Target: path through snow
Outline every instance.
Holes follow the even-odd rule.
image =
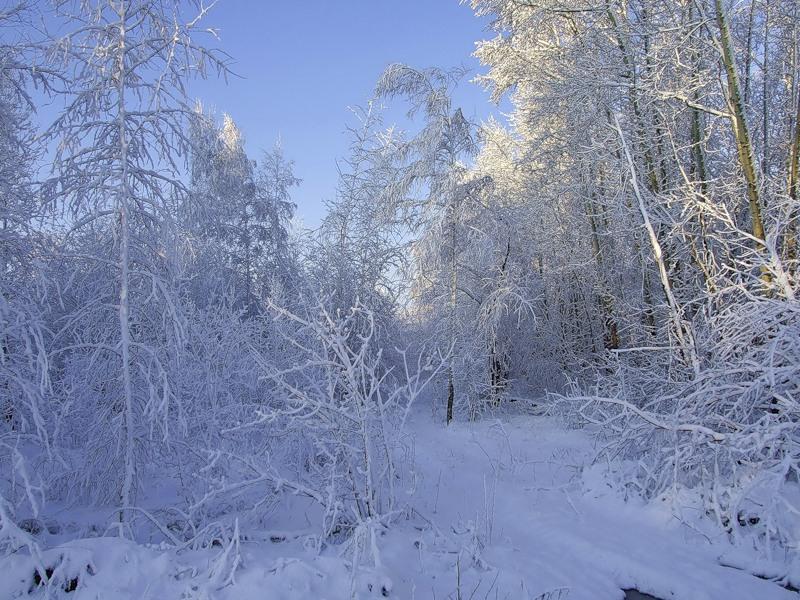
[[[797,595],[767,581],[719,565],[719,556],[733,550],[724,540],[711,541],[711,528],[703,534],[681,523],[667,506],[646,506],[616,497],[597,473],[592,479],[580,473],[594,455],[592,441],[584,432],[568,430],[551,419],[526,416],[443,427],[421,411],[412,416],[407,439],[416,491],[409,499],[414,508],[406,519],[399,519],[379,540],[381,565],[363,568],[354,583],[350,575],[348,545],[330,546],[318,557],[304,543],[315,530],[308,501],[294,496],[264,524],[270,531],[246,532],[233,585],[226,585],[231,565],[220,558],[225,552],[217,547],[193,552],[138,545],[114,538],[79,539],[48,550],[45,557],[63,571],[64,580],[79,582],[69,594],[57,590],[51,597],[69,600],[169,600],[173,599],[224,600],[344,600],[356,589],[358,599],[551,600],[622,600],[624,589],[634,588],[665,600],[758,600],[797,599]],[[31,593],[31,559],[18,555],[1,561],[0,598],[44,598],[42,588]],[[294,535],[275,535],[275,531],[295,531]]]
[[[385,561],[400,598],[456,598],[459,578],[462,598],[547,598],[577,600],[622,599],[622,589],[634,588],[664,599],[692,600],[797,598],[796,594],[745,573],[719,565],[719,555],[731,549],[723,542],[713,544],[674,517],[669,506],[649,507],[620,499],[599,483],[589,492],[578,475],[594,454],[591,440],[584,432],[567,430],[551,419],[524,416],[472,424],[455,424],[446,429],[431,423],[430,416],[417,415],[410,428],[413,433],[420,490],[415,502],[418,512],[432,523],[418,535],[417,563],[406,573],[408,557],[401,551]],[[399,530],[390,534],[401,545],[404,535]]]

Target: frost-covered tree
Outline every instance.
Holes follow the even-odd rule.
[[[409,118],[421,113],[424,120],[421,131],[398,148],[397,155],[401,172],[389,203],[393,210],[421,236],[420,252],[427,245],[434,248],[433,271],[419,273],[420,277],[442,281],[440,306],[446,306],[447,316],[439,322],[438,343],[440,348],[452,350],[456,359],[460,356],[457,312],[460,294],[458,254],[463,212],[468,209],[481,184],[470,180],[465,162],[476,150],[473,128],[460,109],[452,106],[451,93],[459,73],[449,73],[435,68],[419,70],[397,63],[386,69],[377,84],[378,97],[406,99],[410,103]],[[446,417],[448,423],[452,420],[456,396],[456,376],[452,363],[448,369]]]
[[[249,268],[248,254],[249,246],[243,253],[237,244],[233,229],[243,205],[252,200],[255,191],[253,165],[244,150],[242,134],[229,116],[224,115],[222,127],[218,127],[213,115],[205,114],[202,107],[198,105],[191,119],[190,137],[191,141],[190,194],[186,195],[180,207],[180,220],[187,246],[186,272],[192,301],[199,305],[223,301],[230,295],[237,306],[245,306],[252,284],[252,274]]]
[[[62,345],[65,400],[70,401],[70,427],[75,431],[91,423],[91,430],[76,441],[82,448],[79,480],[98,498],[112,500],[120,507],[119,520],[126,521],[153,446],[151,438],[169,441],[172,429],[181,430],[181,399],[175,394],[173,365],[182,353],[184,323],[174,290],[174,229],[169,210],[175,197],[185,193],[178,166],[188,150],[186,78],[224,65],[194,41],[205,9],[201,4],[147,0],[64,1],[55,3],[64,34],[56,39],[49,53],[51,64],[65,74],[67,82],[65,108],[46,133],[56,144],[53,174],[44,191],[51,205],[70,221],[61,252],[72,259],[73,277],[68,291],[75,306],[58,333]],[[84,285],[75,288],[76,277]]]
[[[385,129],[379,109],[373,102],[367,108],[354,111],[358,123],[349,129],[351,139],[349,156],[341,163],[336,199],[328,204],[328,211],[316,236],[312,259],[312,275],[320,297],[331,314],[346,314],[357,304],[370,310],[378,329],[377,338],[391,330],[402,300],[407,259],[402,226],[389,206],[391,190],[397,181],[395,154],[399,142],[396,132]]]
[[[0,511],[0,550],[14,550],[21,545],[33,547],[31,538],[14,524],[18,509],[24,506],[28,514],[38,515],[45,496],[37,466],[56,454],[51,442],[55,416],[53,411],[48,350],[49,334],[39,285],[41,262],[47,247],[46,235],[36,226],[41,213],[36,200],[32,177],[36,159],[30,115],[34,105],[29,92],[32,81],[48,86],[47,71],[37,72],[19,33],[28,27],[33,14],[26,2],[6,6],[0,13]]]
[[[563,405],[599,425],[611,438],[610,452],[642,460],[628,481],[651,497],[694,485],[721,525],[735,530],[742,508],[759,505],[752,482],[768,483],[774,496],[791,504],[785,483],[794,477],[796,440],[784,432],[795,425],[794,333],[796,326],[797,105],[797,7],[784,2],[609,2],[597,7],[578,2],[520,2],[516,0],[473,0],[477,13],[495,18],[496,38],[479,44],[476,55],[489,69],[480,79],[499,99],[510,91],[515,152],[493,158],[490,168],[495,186],[517,197],[525,239],[534,252],[528,267],[538,271],[537,295],[529,296],[538,323],[525,344],[546,348],[561,372],[576,382],[578,400]],[[790,534],[781,525],[770,531],[765,526],[752,537],[767,545]],[[763,503],[758,523],[783,521],[776,502]]]
[[[205,115],[199,109],[192,120],[192,192],[184,206],[184,220],[189,232],[197,238],[199,250],[207,255],[196,260],[198,280],[207,282],[213,277],[215,291],[209,295],[209,284],[199,293],[198,298],[210,299],[217,295],[234,294],[236,305],[245,307],[249,314],[256,314],[262,301],[272,293],[272,287],[291,288],[298,269],[292,258],[288,228],[294,209],[290,190],[301,182],[294,174],[292,161],[285,159],[280,143],[276,143],[272,150],[264,153],[260,165],[250,159],[245,152],[243,135],[230,116],[224,115],[221,127],[217,127],[212,116]],[[209,265],[215,258],[218,264]]]

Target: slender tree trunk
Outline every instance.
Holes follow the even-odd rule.
[[[765,22],[763,56],[762,93],[762,159],[761,168],[762,174],[766,179],[769,175],[769,160],[770,156],[769,133],[769,104],[768,100],[769,62],[770,11],[768,1],[765,5]]]
[[[243,233],[243,237],[245,256],[245,309],[248,316],[253,316],[251,300],[252,289],[251,256],[251,246],[248,209],[246,204],[244,210]]]
[[[727,99],[730,109],[740,166],[745,177],[752,227],[752,235],[762,242],[764,249],[765,233],[762,216],[756,165],[751,139],[747,123],[745,107],[741,93],[738,74],[728,21],[721,0],[715,0],[716,17],[721,36],[720,41],[723,63],[725,69],[727,82]],[[770,280],[769,273],[764,272],[763,277],[766,282]]]
[[[632,53],[617,19],[609,3],[606,2],[606,15],[612,26],[617,44],[621,52],[624,66],[626,70],[626,76],[630,81],[629,94],[637,136],[643,162],[644,170],[647,175],[647,186],[651,193],[656,194],[660,193],[659,180],[651,148],[647,141],[647,136],[639,100],[638,81],[637,72]],[[656,321],[649,274],[642,252],[637,247],[637,253],[642,259],[642,299],[645,306],[643,322],[644,329],[652,336],[656,330]],[[606,113],[609,123],[613,125],[611,113],[607,109]]]
[[[796,104],[796,110],[794,128],[794,134],[791,141],[789,156],[788,183],[788,194],[792,200],[797,200],[800,183],[800,92],[795,100]]]
[[[620,346],[620,342],[617,323],[613,313],[613,303],[607,289],[607,283],[605,280],[605,274],[597,224],[595,216],[595,208],[592,199],[592,193],[588,195],[586,210],[591,232],[591,242],[592,252],[600,277],[600,281],[602,288],[598,295],[598,302],[602,312],[605,326],[604,329],[604,345],[606,349],[618,349]]]
[[[755,8],[756,0],[751,0],[749,12],[747,34],[745,60],[744,85],[744,102],[745,106],[749,105],[750,92],[751,84],[752,48],[753,29],[754,29]]]
[[[119,518],[121,524],[125,522],[125,510],[132,505],[134,489],[135,462],[134,435],[135,418],[131,371],[130,290],[130,203],[133,194],[130,188],[128,165],[128,148],[126,100],[126,27],[127,23],[126,2],[122,1],[119,6],[119,31],[117,75],[117,121],[120,149],[120,180],[118,184],[117,198],[120,233],[120,280],[119,313],[123,389],[125,406],[124,411],[124,471]]]
[[[615,117],[616,128],[622,144],[623,150],[629,169],[631,182],[638,204],[640,213],[652,247],[653,255],[657,265],[661,283],[668,305],[676,336],[681,347],[681,352],[688,364],[693,367],[695,373],[699,373],[700,366],[691,329],[682,316],[681,311],[673,292],[660,243],[650,221],[648,211],[638,183],[635,166],[619,122]]]
[[[642,274],[642,300],[644,307],[642,325],[646,334],[651,337],[656,333],[656,317],[651,289],[651,284],[649,272],[640,240],[638,233],[634,236],[634,248],[636,256],[639,257]],[[616,117],[612,116],[611,112],[607,108],[606,113],[607,120],[610,127],[614,127]],[[617,149],[614,153],[617,160],[621,162],[624,158]],[[628,210],[633,212],[633,208],[627,195],[625,200]],[[651,193],[656,194],[657,190],[650,189]],[[637,129],[639,122],[637,118],[635,121]]]
[[[505,387],[507,376],[502,350],[498,351],[497,335],[497,331],[492,331],[489,347],[490,351],[490,396],[493,404],[499,405],[502,391]],[[501,280],[505,273],[510,253],[510,241],[509,239],[500,271]]]
[[[638,76],[632,53],[625,36],[609,3],[606,2],[606,15],[612,26],[617,44],[622,54],[623,64],[626,70],[626,77],[631,83],[629,87],[629,97],[636,127],[637,145],[641,146],[641,153],[647,178],[647,185],[651,192],[656,193],[660,192],[660,185],[656,162],[653,156],[653,148],[647,142],[647,129],[639,100],[639,87]]]
[[[786,256],[789,261],[793,261],[797,259],[798,249],[798,226],[794,221],[797,211],[794,209],[800,197],[800,93],[798,91],[796,101],[796,112],[795,117],[794,130],[790,146],[788,172],[788,194],[792,204],[787,225],[786,240]]]
[[[699,38],[700,32],[698,28],[691,37],[692,50],[691,54],[692,62],[692,73],[691,78],[692,94],[695,106],[691,108],[691,140],[692,172],[699,185],[700,190],[704,200],[707,195],[708,181],[708,174],[703,144],[705,135],[705,128],[701,112],[697,107],[700,103],[700,78],[701,58],[700,49],[703,41]],[[689,11],[688,15],[690,26],[694,27],[694,4],[689,2]]]
[[[448,425],[453,419],[455,395],[454,382],[454,375],[452,362],[455,351],[456,335],[457,284],[458,286],[457,269],[456,242],[457,238],[456,224],[457,218],[455,200],[452,200],[450,207],[451,211],[450,234],[450,271],[449,310],[450,346],[451,358],[448,367],[448,390],[446,410],[446,421]]]
[[[798,225],[795,220],[797,215],[795,208],[800,197],[800,89],[797,84],[798,64],[797,31],[797,19],[795,19],[793,29],[793,37],[794,43],[792,48],[791,69],[792,76],[790,89],[792,98],[795,103],[794,120],[789,149],[787,191],[792,204],[789,213],[785,236],[785,255],[789,263],[789,268],[792,274],[796,274],[797,268],[794,262],[798,257]],[[797,7],[795,3],[795,12]]]

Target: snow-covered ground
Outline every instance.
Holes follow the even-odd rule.
[[[298,497],[272,515],[268,532],[243,532],[237,567],[235,548],[216,547],[200,551],[181,551],[137,545],[114,538],[81,539],[47,550],[43,558],[63,587],[76,587],[70,593],[52,589],[49,595],[77,600],[109,598],[124,599],[218,598],[222,600],[312,599],[371,598],[611,600],[624,598],[624,589],[636,589],[662,599],[697,600],[740,600],[795,598],[797,594],[724,564],[754,564],[755,557],[732,547],[699,519],[667,505],[649,506],[619,497],[604,483],[601,469],[588,467],[594,454],[592,440],[585,432],[567,429],[551,418],[522,416],[442,427],[421,410],[410,421],[408,443],[415,458],[411,467],[415,488],[407,515],[376,536],[380,562],[376,565],[367,551],[355,582],[350,574],[351,544],[330,545],[319,555],[307,546],[312,525],[304,526],[305,502]],[[0,598],[45,597],[46,590],[33,586],[31,558],[19,555],[3,560]]]

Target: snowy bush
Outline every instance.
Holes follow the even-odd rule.
[[[218,475],[196,507],[224,498],[228,503],[240,493],[262,504],[283,493],[306,496],[320,507],[319,544],[355,537],[358,544],[362,532],[385,526],[404,509],[403,495],[413,484],[402,467],[404,425],[413,403],[441,367],[441,363],[422,358],[413,366],[400,352],[401,369],[385,369],[384,350],[373,345],[374,321],[370,312],[358,305],[347,314],[336,318],[320,306],[303,317],[272,305],[276,328],[283,339],[275,354],[249,348],[258,365],[259,381],[253,385],[267,385],[267,393],[254,402],[230,404],[237,413],[220,419],[220,439],[209,452],[211,460],[200,472]],[[289,353],[290,360],[278,352]]]
[[[601,426],[600,435],[607,439],[602,451],[602,460],[623,458],[630,467],[622,478],[634,493],[649,498],[660,497],[680,501],[688,490],[699,498],[705,512],[735,539],[747,538],[769,556],[779,548],[792,548],[800,525],[800,471],[800,440],[797,429],[800,409],[800,306],[796,302],[762,299],[728,306],[711,321],[706,336],[699,339],[700,347],[709,348],[714,362],[697,376],[670,382],[663,370],[660,380],[655,369],[630,368],[619,362],[614,377],[602,377],[590,395],[576,391],[560,398],[566,411],[577,409],[585,422]]]

